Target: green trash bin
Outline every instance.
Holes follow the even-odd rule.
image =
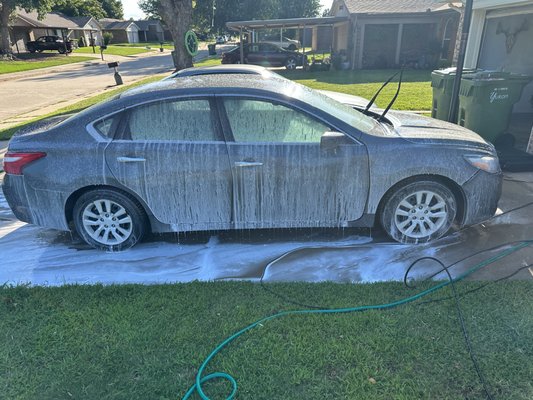
[[[217,55],[216,48],[216,44],[209,44],[208,47],[208,53],[211,57],[213,55]]]
[[[465,76],[462,80],[459,98],[459,111],[458,124],[474,131],[488,141],[494,142],[498,136],[505,132],[509,124],[513,106],[520,98],[524,87],[532,78],[528,76],[501,72],[492,72],[485,71]]]
[[[432,117],[441,120],[448,121],[451,99],[456,72],[456,67],[438,70],[434,70],[431,75],[432,81],[431,85],[433,90]],[[480,71],[476,69],[463,69],[463,76],[471,74]]]

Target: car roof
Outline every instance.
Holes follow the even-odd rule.
[[[291,97],[301,85],[295,83],[276,74],[264,75],[235,73],[231,74],[213,74],[190,76],[185,79],[167,79],[137,87],[123,92],[120,96],[121,99],[143,94],[149,97],[156,97],[165,92],[186,92],[192,94],[197,94],[223,92],[250,92],[250,90],[256,90],[277,93],[285,93]]]
[[[189,68],[178,71],[163,79],[164,80],[177,78],[203,75],[222,74],[249,74],[265,76],[277,75],[264,67],[252,65],[219,65],[215,66],[212,66]]]

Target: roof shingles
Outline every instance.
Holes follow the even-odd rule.
[[[350,14],[381,14],[404,13],[420,13],[438,11],[448,8],[446,6],[450,1],[425,0],[343,0]]]

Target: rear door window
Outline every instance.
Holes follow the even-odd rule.
[[[205,99],[179,100],[169,100],[153,102],[130,109],[125,128],[125,137],[137,141],[219,141],[209,100]]]

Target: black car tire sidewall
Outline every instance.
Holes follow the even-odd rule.
[[[393,239],[398,242],[411,244],[428,242],[441,237],[446,234],[453,225],[457,212],[457,201],[452,191],[447,187],[440,183],[432,181],[415,181],[400,187],[388,194],[383,203],[383,207],[380,214],[380,221],[381,225],[387,234]],[[444,200],[446,204],[446,209],[448,214],[445,223],[435,232],[423,238],[410,238],[401,233],[395,223],[395,211],[401,201],[411,194],[423,190],[431,191],[441,196]]]
[[[129,196],[114,190],[104,189],[97,189],[85,193],[80,196],[74,205],[73,216],[74,225],[78,234],[86,243],[95,248],[108,251],[121,251],[130,248],[140,241],[146,233],[147,225],[147,220],[144,212],[140,204]],[[107,199],[117,203],[124,207],[126,211],[132,220],[132,232],[129,238],[124,242],[117,245],[106,245],[96,241],[85,231],[82,221],[82,215],[83,211],[88,204],[99,199]]]

